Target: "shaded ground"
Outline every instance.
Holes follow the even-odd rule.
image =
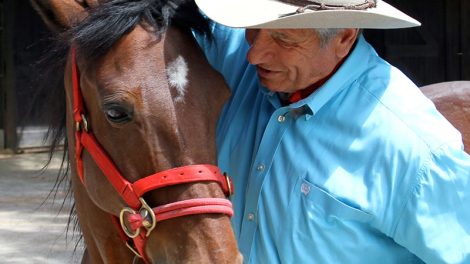
[[[33,263],[61,264],[66,263],[79,263],[82,251],[80,243],[75,254],[76,238],[72,239],[72,234],[70,230],[66,240],[66,228],[70,206],[70,202],[66,203],[61,211],[60,208],[65,196],[65,191],[62,187],[57,194],[55,199],[47,198],[54,184],[59,166],[59,160],[55,159],[46,172],[41,174],[41,169],[47,159],[47,154],[43,153],[37,154],[28,154],[12,155],[0,154],[0,263],[4,264]]]

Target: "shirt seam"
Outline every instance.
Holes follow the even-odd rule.
[[[426,167],[427,168],[430,164],[432,160],[433,161],[435,156],[440,152],[444,152],[444,147],[446,147],[446,144],[441,144],[440,146],[428,152],[428,157],[424,163],[416,178],[416,182],[413,187],[409,191],[401,209],[397,216],[393,229],[392,233],[393,237],[395,237],[399,223],[402,221],[405,208],[408,203],[410,203],[411,197],[412,194],[415,193],[421,188],[423,175]]]
[[[432,147],[431,146],[421,135],[417,133],[405,122],[398,116],[397,116],[395,112],[385,104],[372,92],[363,85],[362,85],[360,81],[356,80],[360,89],[364,90],[366,92],[376,100],[382,106],[398,120],[404,127],[415,136],[420,139],[420,140],[427,148],[430,153],[433,153],[439,150],[444,146],[450,144],[448,143],[452,141],[451,139],[446,140],[442,140],[442,141],[439,145]]]
[[[359,82],[358,81],[359,88],[360,88],[366,92],[376,100],[383,107],[391,114],[410,132],[415,136],[420,139],[420,141],[426,145],[428,149],[428,150],[432,150],[431,146],[430,145],[421,135],[417,133],[405,122],[390,108],[385,104],[372,92]],[[440,146],[446,143],[443,142],[443,143],[435,148],[436,149],[440,148]]]
[[[421,188],[422,182],[421,180],[426,169],[430,164],[432,159],[432,151],[429,150],[427,153],[428,156],[421,166],[414,179],[414,182],[407,192],[406,197],[403,201],[402,204],[399,209],[397,216],[393,221],[391,228],[391,233],[393,237],[395,237],[398,226],[401,221],[403,217],[404,212],[407,205],[410,202],[412,194],[416,192],[417,190]]]
[[[418,170],[413,184],[406,193],[407,193],[398,212],[396,219],[392,219],[391,234],[394,238],[401,219],[404,213],[406,205],[408,204],[411,198],[412,193],[416,192],[420,188],[421,184],[421,180],[426,169],[430,165],[433,156],[437,151],[441,150],[444,146],[448,145],[449,141],[443,141],[438,145],[433,148],[431,146],[422,136],[417,133],[405,122],[401,118],[395,114],[395,112],[382,102],[377,96],[358,81],[358,87],[366,92],[376,100],[382,106],[398,120],[409,131],[421,141],[426,147],[427,152],[427,156],[419,170]]]

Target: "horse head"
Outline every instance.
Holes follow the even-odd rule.
[[[203,31],[207,26],[193,2],[144,0],[140,1],[80,1],[32,0],[33,5],[50,29],[69,39],[71,47],[66,63],[64,79],[65,88],[67,141],[72,171],[72,183],[77,213],[87,248],[84,262],[127,263],[133,258],[133,251],[149,263],[237,263],[241,261],[227,211],[228,205],[224,200],[231,181],[225,181],[216,167],[196,164],[216,164],[215,129],[218,116],[229,91],[222,77],[210,67],[192,36],[191,29]],[[137,235],[133,241],[126,238],[130,251],[122,241],[120,228],[129,236]],[[114,220],[120,217],[121,226],[114,224]],[[186,208],[188,201],[197,205]],[[198,178],[198,173],[211,175]],[[77,97],[82,97],[81,102],[77,103]],[[202,209],[209,204],[210,210]]]

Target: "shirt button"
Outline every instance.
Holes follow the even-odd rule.
[[[280,115],[280,117],[279,115],[277,119],[279,123],[281,123],[285,122],[286,118],[284,115]]]
[[[264,171],[265,167],[265,165],[264,164],[260,164],[257,166],[257,170],[261,172]]]
[[[311,188],[310,185],[306,184],[307,183],[302,183],[301,187],[301,191],[304,195],[308,195],[308,192],[309,194]]]
[[[252,213],[248,213],[247,217],[248,221],[253,221],[255,217],[256,216]]]

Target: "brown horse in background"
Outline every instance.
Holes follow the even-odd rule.
[[[437,109],[459,130],[462,135],[466,153],[470,153],[470,81],[456,81],[452,82],[446,82],[433,84],[421,87],[422,92],[435,103]]]
[[[186,179],[185,183],[175,185],[167,184],[136,197],[130,188],[138,189],[134,183],[149,175],[174,168],[197,164],[216,164],[215,127],[220,110],[229,93],[223,78],[210,67],[192,36],[192,30],[208,36],[209,26],[192,1],[176,0],[163,1],[153,0],[125,1],[69,0],[30,0],[45,22],[65,43],[63,49],[55,49],[60,56],[54,55],[57,60],[64,59],[65,67],[64,73],[65,93],[55,99],[65,102],[62,111],[54,110],[52,114],[58,116],[54,129],[57,143],[63,130],[68,148],[72,185],[76,211],[86,247],[82,263],[130,263],[140,261],[151,263],[242,263],[230,223],[229,214],[219,210],[198,212],[159,221],[158,210],[170,204],[211,199],[225,200],[224,185],[213,181]],[[86,148],[81,150],[82,136],[91,133],[119,175],[123,175],[124,190],[117,190],[92,152]],[[141,236],[145,239],[140,252],[137,244],[131,245],[129,250],[123,240],[121,227],[114,220],[120,216],[123,231],[129,235]],[[83,98],[83,113],[76,114],[76,87]],[[158,181],[166,179],[167,175],[157,174]],[[140,253],[142,258],[137,260],[134,253]],[[133,205],[125,200],[130,195]],[[51,90],[53,94],[62,94]]]

